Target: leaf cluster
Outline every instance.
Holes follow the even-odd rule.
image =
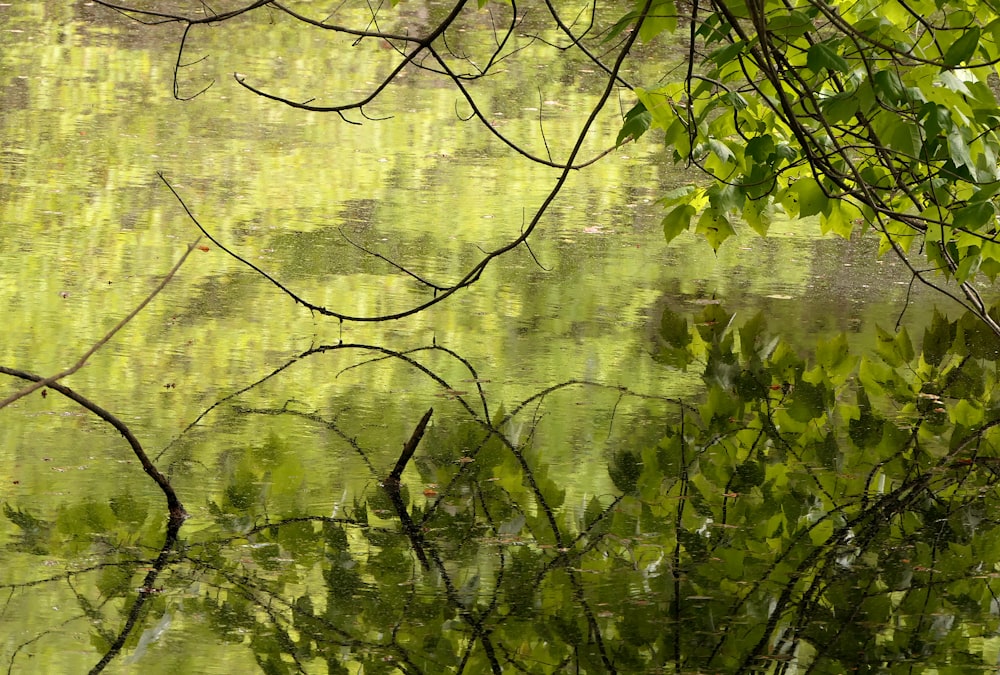
[[[669,71],[653,88],[636,87],[637,104],[626,114],[620,140],[639,137],[648,129],[660,129],[675,161],[699,168],[710,180],[664,198],[664,232],[668,240],[691,228],[717,250],[742,221],[764,235],[775,217],[816,219],[822,230],[845,237],[872,228],[881,239],[881,253],[891,251],[906,261],[917,278],[933,285],[933,271],[958,284],[965,305],[996,332],[1000,327],[989,315],[974,282],[1000,274],[1000,250],[997,246],[1000,181],[1000,104],[997,100],[997,65],[1000,60],[1000,14],[993,5],[962,0],[861,2],[715,0],[693,13],[687,43],[688,72]]]

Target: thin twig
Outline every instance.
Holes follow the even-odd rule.
[[[56,374],[38,380],[0,401],[0,409],[39,389],[50,385],[78,371],[87,363],[88,359],[108,342],[152,301],[172,279],[201,239],[201,235],[189,244],[187,249],[174,266],[149,295],[103,337],[91,346],[74,365]]]

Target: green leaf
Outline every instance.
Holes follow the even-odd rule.
[[[959,126],[954,125],[948,133],[947,138],[948,147],[951,159],[957,165],[961,166],[964,165],[974,172],[976,167],[974,162],[971,157],[970,150]]]
[[[978,47],[980,38],[980,28],[977,26],[973,26],[962,31],[962,35],[950,46],[944,56],[943,60],[944,66],[953,67],[971,59]]]
[[[861,213],[859,209],[848,201],[841,199],[829,199],[820,219],[821,230],[824,234],[831,231],[844,239],[850,239],[852,233],[857,226],[856,221],[861,220]]]
[[[978,272],[979,264],[981,259],[978,253],[978,249],[974,247],[970,247],[969,249],[965,249],[959,257],[959,264],[954,274],[955,280],[959,283],[963,283],[967,281]]]
[[[809,69],[817,73],[823,69],[845,73],[849,73],[849,65],[846,59],[838,54],[835,47],[831,45],[831,40],[811,45],[808,51],[807,58],[807,65]]]
[[[616,141],[616,145],[620,145],[629,140],[636,140],[642,136],[650,127],[652,123],[652,115],[640,100],[635,106],[626,113],[622,128],[619,133]]]
[[[673,119],[668,123],[661,126],[665,129],[664,140],[667,147],[673,147],[675,161],[689,158],[691,151],[691,137],[688,129],[685,123],[672,112],[669,113]],[[654,121],[658,121],[654,113]],[[667,108],[668,112],[672,109]]]
[[[675,31],[677,23],[677,14],[673,0],[659,0],[653,3],[639,28],[639,37],[644,42],[649,42],[661,33]]]
[[[616,38],[639,17],[639,13],[635,11],[630,11],[623,16],[614,24],[609,28],[602,41],[601,44],[605,44],[612,41]]]
[[[855,116],[859,109],[859,99],[856,92],[843,92],[827,98],[821,101],[820,106],[821,110],[829,122],[834,123],[840,123],[849,121]]]
[[[743,207],[746,196],[740,186],[723,183],[718,183],[711,187],[707,192],[711,206],[720,212],[724,213],[740,211]]]
[[[734,61],[738,55],[745,51],[747,47],[750,43],[745,41],[739,41],[720,48],[711,53],[708,58],[718,66],[724,66]]]
[[[642,461],[636,453],[629,451],[620,451],[615,454],[608,468],[609,474],[616,488],[626,495],[635,492],[642,471]]]
[[[767,134],[751,138],[746,144],[744,153],[745,157],[761,163],[769,162],[772,158],[775,152],[775,146],[774,139],[771,135]]]
[[[731,149],[722,142],[717,139],[709,139],[706,145],[710,151],[714,154],[723,162],[732,162],[735,157]]]
[[[745,221],[761,236],[766,236],[771,222],[771,206],[770,199],[766,198],[749,199],[745,202],[742,215]]]
[[[769,32],[774,33],[786,38],[791,38],[798,37],[813,29],[813,24],[809,16],[800,11],[794,10],[788,12],[776,12],[768,19],[767,26]]]
[[[907,100],[906,91],[898,75],[893,70],[882,70],[875,73],[872,78],[873,88],[876,94],[883,99],[893,104],[897,104]]]
[[[691,221],[696,213],[696,209],[692,206],[688,204],[682,204],[674,209],[664,217],[662,223],[664,231],[664,235],[668,243],[690,227]]]
[[[696,229],[696,233],[704,236],[713,249],[717,252],[722,243],[731,236],[736,234],[726,215],[722,212],[710,207],[705,210],[699,220]]]
[[[806,177],[795,182],[789,189],[798,195],[798,212],[801,217],[808,217],[822,212],[826,206],[828,198],[819,184],[814,178]]]
[[[664,194],[657,202],[665,207],[677,204],[688,203],[695,197],[698,192],[698,188],[689,184],[674,189]]]
[[[683,86],[666,86],[658,89],[648,90],[637,86],[633,91],[638,101],[651,114],[651,127],[669,130],[671,126],[680,121],[673,107],[674,98],[683,94]],[[670,135],[668,131],[666,142],[670,144]],[[687,132],[684,128],[683,135],[687,138]],[[632,112],[638,113],[633,106]]]
[[[975,231],[987,225],[993,225],[996,215],[996,210],[992,202],[986,201],[971,204],[971,205],[953,211],[953,225],[960,228]]]
[[[919,127],[906,123],[900,123],[899,118],[894,118],[894,126],[892,130],[888,135],[888,143],[891,148],[905,154],[909,157],[917,157],[923,144],[923,140],[920,134]]]

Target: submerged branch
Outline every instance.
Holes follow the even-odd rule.
[[[415,452],[417,447],[423,436],[427,425],[433,412],[433,408],[430,408],[423,416],[416,426],[409,439],[404,445],[403,449],[394,468],[390,474],[383,482],[383,487],[390,491],[394,490],[398,492],[402,473]]]
[[[154,465],[131,430],[116,416],[90,400],[69,388],[56,382],[50,382],[47,386],[79,404],[113,426],[127,441],[147,474],[154,480],[166,497],[171,523],[184,521],[188,515],[167,478]],[[35,374],[6,367],[0,365],[0,374],[3,374],[38,383],[47,379]]]

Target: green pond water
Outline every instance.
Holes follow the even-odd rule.
[[[167,517],[163,496],[116,429],[54,391],[36,392],[0,411],[1,653],[9,672],[404,672],[808,672],[973,672],[998,665],[997,603],[993,596],[1000,542],[987,507],[996,503],[989,463],[973,476],[915,458],[945,456],[944,421],[914,451],[905,440],[914,410],[883,404],[878,424],[852,390],[857,359],[882,347],[882,367],[906,370],[906,347],[887,348],[900,321],[919,348],[926,328],[959,315],[946,301],[917,287],[871,236],[848,242],[822,237],[814,223],[776,223],[767,239],[744,233],[716,253],[690,236],[664,244],[657,198],[690,179],[652,143],[622,148],[572,176],[530,243],[491,264],[478,283],[420,314],[387,323],[338,322],[307,310],[206,238],[148,307],[64,383],[122,420],[172,483],[189,516],[162,557]],[[361,317],[399,312],[433,297],[430,291],[364,247],[435,283],[455,282],[487,251],[515,237],[559,177],[555,169],[527,162],[470,120],[455,90],[435,76],[410,71],[368,112],[380,122],[298,111],[252,95],[232,80],[233,71],[293,99],[363,96],[393,65],[395,52],[303,30],[277,14],[192,31],[178,82],[185,102],[171,96],[179,26],[143,27],[92,3],[24,2],[0,5],[0,365],[47,375],[68,367],[151,292],[199,233],[157,173],[161,172],[217,240],[313,304]],[[539,156],[565,157],[602,81],[587,62],[534,44],[474,90],[493,125]],[[601,114],[581,156],[592,156],[613,145],[622,119],[617,104]],[[383,486],[424,413],[434,411],[398,492]],[[492,23],[472,9],[451,49],[474,54]],[[717,392],[742,396],[757,330],[764,391],[736,405]],[[421,31],[447,9],[433,4],[402,4],[399,23]],[[936,413],[971,428],[991,415],[967,416],[958,394]],[[849,442],[822,431],[837,416],[854,416]],[[985,358],[968,390],[985,397],[993,368]],[[654,61],[637,59],[629,78],[655,77]],[[729,389],[706,385],[705,364]],[[7,377],[0,398],[26,384]]]

